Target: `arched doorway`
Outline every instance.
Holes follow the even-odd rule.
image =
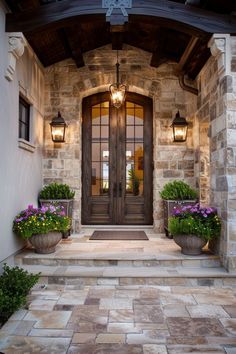
[[[121,224],[130,225],[141,224],[145,225],[153,223],[153,134],[152,111],[152,100],[144,96],[132,93],[127,93],[125,104],[118,110],[110,105],[109,92],[89,96],[83,100],[82,147],[82,224]]]

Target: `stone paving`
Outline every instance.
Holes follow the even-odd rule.
[[[93,286],[69,285],[65,286],[52,284],[45,286],[37,284],[29,295],[26,309],[21,309],[13,315],[0,331],[0,351],[6,354],[28,354],[32,353],[59,354],[67,353],[72,354],[162,354],[209,353],[219,354],[224,353],[231,354],[236,353],[236,288],[220,288],[204,286],[200,287],[168,286]]]

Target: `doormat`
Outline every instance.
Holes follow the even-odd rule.
[[[148,238],[145,232],[143,231],[115,231],[111,230],[109,231],[105,230],[107,231],[94,231],[92,235],[89,239],[90,240],[128,240],[126,241],[133,240],[148,240]]]

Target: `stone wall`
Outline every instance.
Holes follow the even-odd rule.
[[[214,35],[209,44],[213,55],[203,69],[199,76],[199,89],[197,118],[200,126],[200,134],[202,133],[201,128],[201,124],[205,132],[205,136],[208,129],[206,124],[209,124],[210,150],[209,156],[210,168],[210,198],[211,204],[217,208],[222,220],[222,234],[217,246],[219,251],[224,265],[227,269],[232,270],[236,269],[236,172],[236,78],[236,70],[235,66],[236,50],[236,43],[235,38],[228,35]],[[206,139],[206,144],[201,153],[202,157],[207,157],[208,143]]]
[[[80,230],[81,203],[81,110],[83,97],[99,92],[107,91],[111,83],[115,81],[115,73],[116,53],[108,46],[84,54],[85,67],[78,69],[72,60],[67,60],[56,64],[46,69],[45,104],[45,143],[43,167],[43,180],[45,184],[55,181],[67,183],[76,191],[74,210],[74,231]],[[130,92],[136,92],[153,98],[154,154],[154,225],[157,231],[163,232],[162,203],[158,194],[165,183],[174,179],[184,179],[193,186],[195,185],[194,168],[193,136],[192,131],[194,115],[189,113],[196,111],[196,97],[182,90],[179,84],[176,72],[176,64],[164,64],[157,69],[150,67],[151,54],[129,46],[125,46],[119,55],[122,82],[126,83]],[[52,144],[49,123],[59,109],[69,125],[65,144]],[[178,109],[182,115],[186,116],[189,123],[188,139],[186,143],[173,143],[171,123]]]

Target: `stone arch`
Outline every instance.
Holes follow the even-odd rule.
[[[83,98],[92,94],[108,90],[110,84],[115,81],[115,70],[116,54],[109,45],[85,54],[85,67],[78,69],[72,60],[67,60],[56,64],[46,69],[45,126],[44,172],[43,179],[45,184],[54,181],[68,183],[76,192],[74,207],[74,230],[78,232],[80,228],[81,200],[81,136],[82,102]],[[154,154],[154,196],[154,224],[157,231],[162,232],[162,207],[159,192],[163,185],[171,179],[181,178],[194,185],[193,167],[189,160],[193,160],[193,146],[190,127],[190,135],[187,142],[179,151],[173,146],[170,126],[177,110],[184,114],[190,110],[191,100],[196,100],[195,96],[182,90],[176,74],[176,65],[172,63],[164,64],[158,69],[149,66],[151,54],[130,46],[125,46],[121,56],[121,77],[126,84],[129,91],[153,98]],[[53,145],[48,124],[59,108],[69,125],[65,145],[58,147]],[[178,164],[184,168],[179,169]]]

